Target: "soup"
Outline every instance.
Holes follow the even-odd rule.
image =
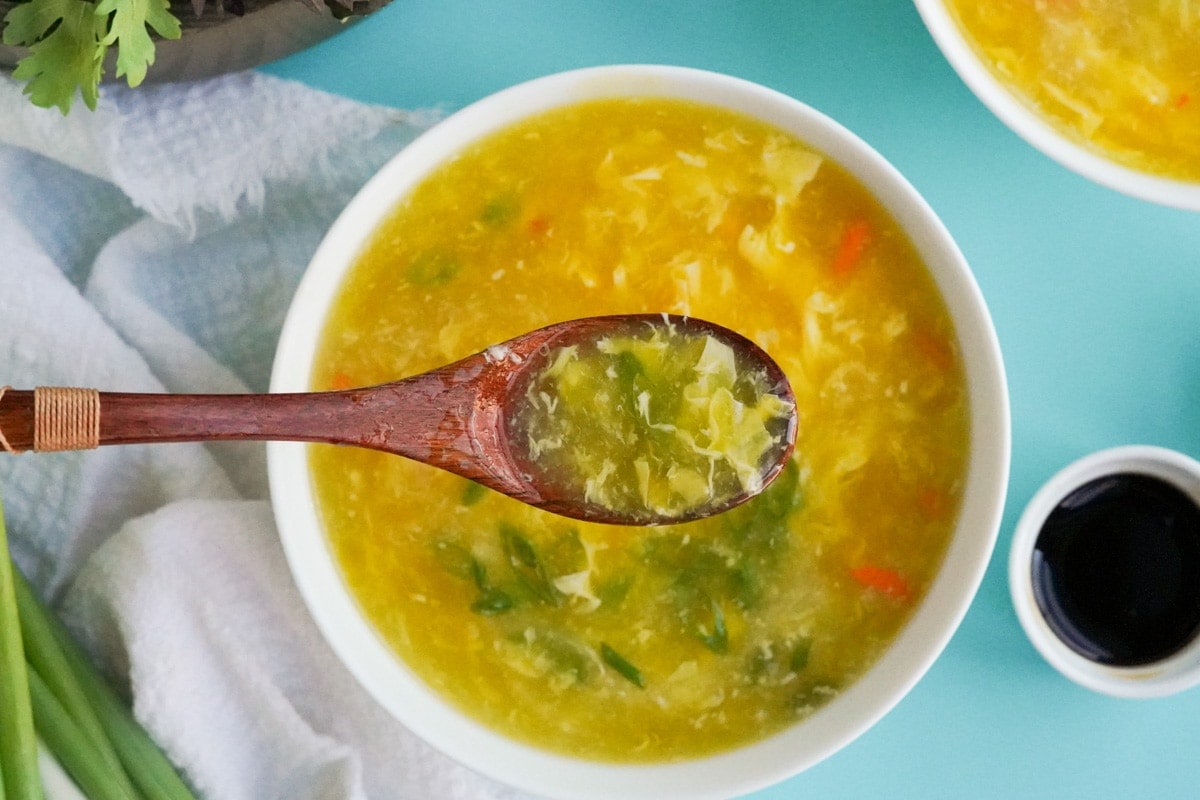
[[[569,499],[622,514],[625,521],[675,521],[694,511],[731,505],[736,498],[759,493],[786,454],[794,405],[759,364],[738,355],[731,345],[686,318],[665,317],[652,326],[640,321],[635,332],[606,335],[597,341],[557,348],[548,353],[546,366],[535,371],[523,393],[525,402],[510,425],[517,447],[529,456],[539,474],[552,477]]]
[[[1069,138],[1132,169],[1187,181],[1200,181],[1200,5],[1182,0],[1035,0],[946,0],[966,37],[998,80]]]
[[[396,208],[351,269],[325,324],[314,374],[315,389],[371,384],[427,370],[556,321],[599,314],[669,312],[708,319],[747,335],[782,365],[796,396],[799,427],[794,455],[778,478],[756,499],[711,519],[663,527],[632,528],[582,523],[548,514],[429,467],[369,451],[313,445],[309,457],[320,513],[347,584],[383,640],[443,698],[493,729],[542,748],[596,760],[647,762],[698,757],[760,739],[804,719],[864,674],[894,638],[932,582],[953,531],[967,467],[969,410],[957,337],[937,288],[900,228],[850,174],[793,137],[760,122],[712,107],[658,99],[593,101],[548,112],[484,139],[435,172]]]

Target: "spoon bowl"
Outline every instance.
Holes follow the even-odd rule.
[[[635,314],[592,317],[553,325],[481,353],[480,357],[515,362],[504,387],[491,386],[489,410],[472,436],[490,453],[483,463],[513,468],[512,472],[478,475],[477,481],[536,506],[572,518],[620,524],[667,524],[696,520],[733,508],[761,492],[776,478],[790,458],[797,433],[796,403],[788,379],[775,361],[752,341],[725,327],[701,319],[665,314]],[[554,460],[536,452],[538,447],[526,424],[537,411],[540,396],[545,397],[547,382],[538,378],[563,366],[563,359],[591,365],[594,380],[586,389],[598,399],[576,410],[575,421],[547,425],[565,444],[559,450],[581,449],[585,452],[604,446],[610,457],[597,467],[600,458]],[[631,397],[620,399],[620,359],[633,353],[615,353],[623,343],[631,348],[656,350],[673,380],[655,382],[641,374],[624,389]],[[741,376],[735,417],[750,423],[740,426],[728,418],[724,437],[717,431],[722,377],[711,374],[722,369],[731,370],[725,377]],[[703,493],[687,499],[669,485],[668,473],[680,478],[689,460],[709,476]],[[566,389],[552,389],[543,413],[561,416],[584,397],[567,400]],[[700,418],[680,411],[666,421],[664,409],[683,393],[689,396],[679,404],[702,408]],[[733,452],[755,442],[736,481],[732,479]],[[619,486],[623,465],[643,465],[643,482],[638,486],[636,469],[626,470],[629,486]],[[597,476],[611,468],[615,476],[605,494]],[[439,466],[463,475],[468,464]],[[649,474],[656,471],[662,480],[652,488]],[[762,425],[753,415],[757,412],[767,417]],[[533,413],[513,414],[519,408],[533,409]],[[724,484],[712,477],[724,471]],[[659,488],[658,502],[649,496]]]
[[[702,320],[665,314],[607,315],[567,321],[534,330],[432,371],[380,385],[327,392],[210,395],[113,393],[88,389],[43,387],[33,390],[0,392],[0,445],[10,452],[84,449],[111,444],[231,440],[299,441],[357,446],[404,456],[452,472],[533,506],[576,519],[617,524],[651,525],[695,520],[732,508],[760,492],[776,477],[792,453],[796,432],[795,403],[788,380],[776,363],[756,344],[727,328]],[[529,401],[529,384],[556,354],[648,331],[664,331],[717,343],[733,353],[741,370],[757,375],[763,394],[775,400],[779,412],[771,424],[772,438],[753,466],[757,473],[738,490],[694,502],[681,509],[615,505],[599,502],[580,486],[586,475],[565,479],[559,471],[546,469],[512,421]],[[627,461],[637,455],[637,443],[620,456]]]

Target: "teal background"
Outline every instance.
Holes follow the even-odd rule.
[[[1158,444],[1200,457],[1200,417],[1192,400],[1200,387],[1200,214],[1158,207],[1092,184],[1032,149],[995,119],[958,79],[926,32],[912,3],[901,0],[752,0],[673,2],[646,0],[394,0],[385,10],[309,50],[267,67],[265,71],[359,100],[405,108],[458,107],[519,81],[575,67],[622,62],[668,63],[717,70],[764,84],[813,105],[855,131],[903,172],[946,223],[970,262],[992,312],[1006,361],[1012,400],[1013,456],[1007,507],[995,554],[976,601],[942,657],[898,707],[857,741],[806,772],[751,796],[756,800],[792,798],[1200,798],[1200,689],[1156,701],[1115,700],[1077,688],[1043,662],[1023,635],[1009,601],[1005,565],[1015,520],[1037,487],[1065,464],[1091,451],[1121,444]]]

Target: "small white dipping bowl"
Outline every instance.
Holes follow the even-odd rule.
[[[1168,206],[1190,210],[1200,210],[1200,183],[1176,180],[1129,168],[1084,147],[1064,135],[1021,100],[993,75],[969,42],[945,5],[945,0],[914,0],[915,5],[932,37],[950,64],[969,88],[1004,124],[1030,144],[1062,165],[1095,182],[1134,197]]]
[[[1068,495],[1091,481],[1111,475],[1132,474],[1153,477],[1175,486],[1200,506],[1200,462],[1175,451],[1153,446],[1133,445],[1103,450],[1075,461],[1053,476],[1031,499],[1018,522],[1009,554],[1009,580],[1012,599],[1019,621],[1036,649],[1060,673],[1080,685],[1101,693],[1123,698],[1153,698],[1173,694],[1200,684],[1200,636],[1176,653],[1154,663],[1130,667],[1117,667],[1098,663],[1082,655],[1061,640],[1044,617],[1034,594],[1033,581],[1033,557],[1038,538],[1049,516]]]
[[[542,751],[489,730],[453,708],[410,671],[361,614],[332,555],[314,500],[305,445],[273,442],[268,449],[271,492],[280,535],[299,590],[332,648],[367,690],[402,723],[437,748],[476,771],[536,794],[560,798],[647,800],[723,798],[765,787],[817,763],[861,734],[901,699],[940,654],[970,604],[994,547],[1007,483],[1010,443],[1008,398],[1001,356],[990,317],[969,268],[945,228],[909,183],[882,157],[843,127],[795,99],[743,80],[692,69],[657,66],[616,66],[587,69],[550,76],[505,90],[456,113],[404,149],[365,186],[338,219],[316,253],[298,289],[283,329],[271,384],[275,392],[308,391],[317,343],[334,295],[373,231],[424,177],[469,144],[529,116],[561,106],[600,98],[653,96],[702,102],[740,112],[787,130],[852,172],[886,207],[910,237],[934,276],[955,323],[969,383],[972,447],[959,521],[936,581],[892,646],[866,675],[808,719],[772,737],[731,752],[683,762],[641,765],[591,762]]]

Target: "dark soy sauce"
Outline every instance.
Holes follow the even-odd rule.
[[[1049,515],[1038,536],[1033,554],[1032,573],[1034,596],[1050,627],[1063,642],[1085,657],[1101,664],[1126,667],[1153,663],[1177,652],[1200,632],[1200,507],[1180,489],[1158,478],[1137,474],[1115,474],[1091,481],[1069,494]]]

